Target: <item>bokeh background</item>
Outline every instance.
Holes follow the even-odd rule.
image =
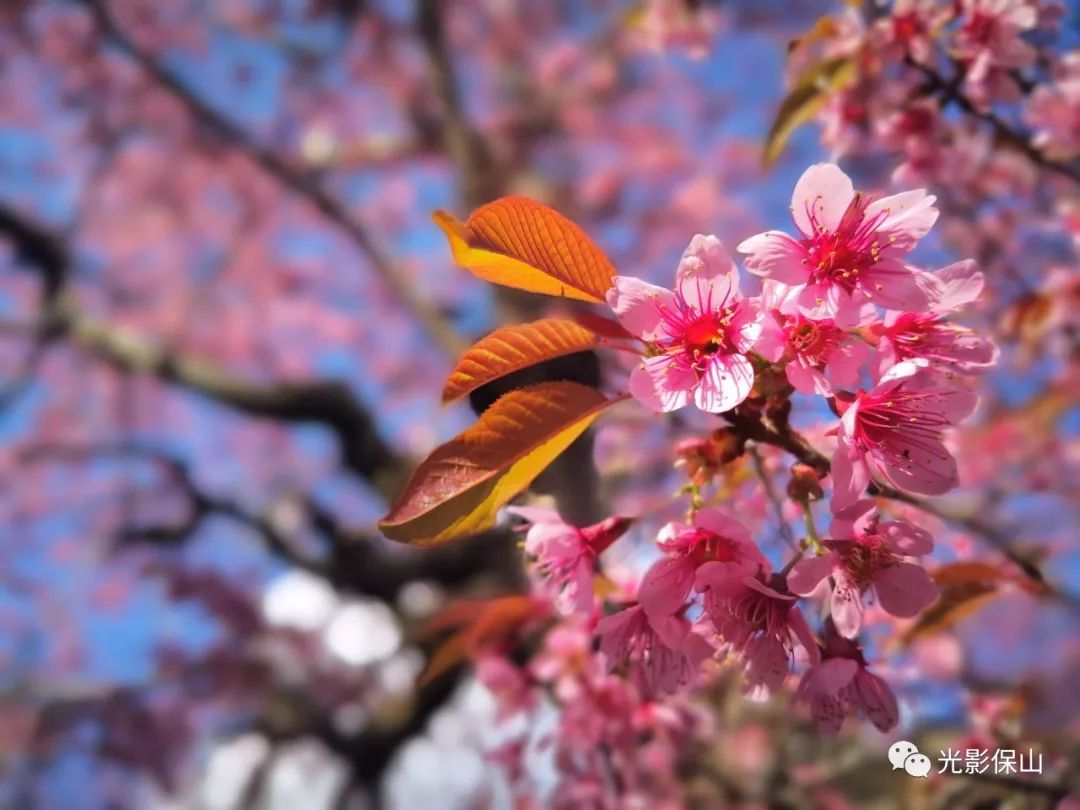
[[[505,530],[428,552],[386,542],[373,527],[417,459],[469,424],[484,401],[441,407],[439,389],[460,349],[498,324],[557,311],[549,301],[494,290],[456,267],[429,212],[442,207],[463,218],[477,204],[513,192],[545,200],[581,224],[623,272],[665,284],[691,234],[716,232],[729,246],[764,228],[787,228],[790,190],[804,167],[835,152],[827,127],[800,128],[775,166],[762,168],[762,143],[787,88],[787,43],[847,4],[825,0],[660,3],[480,0],[7,0],[0,8],[0,751],[0,808],[284,808],[510,806],[504,783],[481,752],[498,734],[493,699],[463,671],[421,691],[414,684],[430,650],[418,627],[453,596],[506,593],[521,585],[520,554]],[[1078,620],[1076,326],[1078,187],[1049,182],[1038,195],[1015,154],[990,147],[964,206],[951,208],[919,257],[929,263],[975,254],[986,266],[991,291],[969,321],[994,332],[1004,350],[977,421],[957,439],[966,487],[953,503],[970,521],[936,526],[954,533],[941,558],[994,558],[1048,583],[1045,592],[1006,587],[903,653],[905,729],[964,728],[974,723],[972,688],[1032,727],[1072,735],[1080,714]],[[627,408],[585,440],[539,484],[574,519],[656,508],[677,488],[671,443],[704,425],[692,416],[664,422]],[[895,160],[884,149],[847,153],[844,165],[868,187],[888,187]],[[591,382],[620,373],[621,362],[580,357],[544,373]],[[1061,5],[1056,47],[1076,47],[1080,4]],[[768,737],[745,734],[740,746],[768,748]]]

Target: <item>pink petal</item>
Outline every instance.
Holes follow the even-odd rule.
[[[654,411],[667,412],[677,410],[688,404],[692,387],[697,384],[697,375],[676,355],[660,355],[645,359],[632,371],[629,383],[630,393],[639,401]]]
[[[697,407],[703,411],[711,413],[721,413],[729,410],[743,401],[750,393],[754,379],[754,370],[750,361],[743,355],[714,355],[709,362],[704,374],[694,390],[694,401]]]
[[[879,731],[886,732],[897,726],[899,718],[899,711],[896,699],[891,689],[885,681],[862,668],[856,675],[854,681],[855,688],[864,714],[874,725]]]
[[[806,252],[798,242],[783,232],[777,231],[767,231],[746,239],[737,246],[737,251],[747,255],[743,263],[747,270],[756,275],[790,285],[797,285],[805,283],[808,277],[807,267],[804,263]]]
[[[877,231],[889,245],[889,249],[902,253],[908,253],[922,237],[932,228],[938,217],[938,210],[934,205],[936,198],[920,189],[885,197],[869,204],[864,213],[865,218],[872,218],[884,213],[886,218],[879,224]]]
[[[858,280],[859,288],[876,304],[887,309],[915,312],[924,312],[930,309],[936,286],[932,276],[895,259],[885,258],[862,272]]]
[[[913,563],[902,562],[884,569],[874,579],[874,587],[882,608],[891,615],[901,618],[910,618],[915,616],[936,599],[938,590],[930,575],[920,566]]]
[[[758,700],[765,699],[780,688],[790,669],[790,664],[787,651],[777,639],[767,636],[752,639],[747,645],[745,652],[747,663],[745,672],[746,688],[752,699]]]
[[[829,231],[835,231],[855,196],[853,185],[849,177],[835,164],[815,164],[805,171],[794,188],[791,205],[793,220],[804,236],[812,236],[815,232],[811,214],[819,227]]]
[[[721,510],[714,508],[706,508],[697,512],[695,519],[696,525],[723,537],[729,538],[748,545],[756,551],[757,547],[753,545],[751,534],[744,524]]]
[[[823,662],[809,671],[810,678],[809,689],[828,694],[835,694],[848,685],[855,676],[860,667],[855,660],[847,658],[833,658]]]
[[[770,313],[765,316],[759,338],[754,348],[762,357],[770,362],[778,362],[786,349],[786,334],[774,315]]]
[[[930,553],[933,549],[933,539],[929,532],[922,528],[902,520],[881,522],[878,527],[877,533],[884,537],[897,551],[906,556],[919,556]]]
[[[669,309],[674,309],[674,299],[671,291],[648,283],[640,279],[626,276],[616,276],[612,287],[607,294],[607,302],[625,328],[633,334],[645,340],[654,341],[663,335],[661,309],[665,307]]]
[[[696,569],[692,560],[686,556],[664,558],[653,564],[643,577],[638,590],[638,600],[650,616],[661,616],[674,613],[682,607],[693,585]]]
[[[679,649],[683,644],[690,629],[690,622],[684,618],[672,615],[649,617],[649,624],[664,645],[674,650]]]
[[[941,441],[925,436],[917,437],[918,444],[904,443],[902,435],[896,437],[895,447],[890,445],[888,455],[875,454],[867,457],[868,464],[876,474],[897,488],[909,492],[927,495],[942,495],[958,485],[959,480],[956,462]]]
[[[834,392],[823,374],[817,369],[803,365],[795,360],[785,365],[785,373],[788,380],[797,392],[808,395],[816,394],[825,397],[831,396]]]
[[[837,562],[836,555],[831,553],[802,560],[795,565],[787,575],[787,587],[794,593],[802,596],[806,596],[813,592],[823,580],[831,574]]]
[[[839,634],[846,638],[854,638],[861,627],[864,609],[860,592],[843,572],[837,572],[835,583],[830,602],[830,614]]]
[[[730,297],[738,294],[738,281],[734,263],[718,238],[714,236],[697,234],[692,239],[680,261],[676,277],[676,286],[680,295],[688,306],[699,312],[714,312],[726,306]]]
[[[831,470],[833,482],[833,492],[830,506],[834,512],[848,508],[860,500],[870,480],[867,466],[859,453],[852,448],[842,436],[831,462]]]
[[[844,340],[829,356],[826,365],[826,376],[832,385],[841,388],[850,388],[858,382],[862,366],[870,361],[872,354],[872,349],[859,339]]]
[[[739,306],[732,317],[729,334],[732,338],[734,350],[741,353],[748,352],[759,339],[763,325],[764,313],[760,306],[760,299],[745,299]]]
[[[974,260],[962,260],[937,271],[934,276],[939,288],[932,305],[932,311],[942,313],[951,312],[977,299],[981,293],[984,285],[984,275],[976,269]]]
[[[821,661],[821,652],[816,640],[812,633],[800,608],[796,606],[789,611],[788,618],[788,625],[794,636],[807,653],[807,657],[811,665],[815,665]]]

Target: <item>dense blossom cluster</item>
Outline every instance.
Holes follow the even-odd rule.
[[[514,710],[537,711],[536,689],[555,676],[560,728],[553,736],[559,761],[574,774],[564,789],[601,791],[607,770],[600,753],[620,759],[619,774],[645,784],[657,778],[648,761],[623,760],[626,724],[645,723],[668,743],[693,738],[681,695],[730,671],[740,672],[746,696],[760,701],[781,690],[794,670],[803,673],[794,695],[823,732],[837,732],[847,716],[863,716],[883,731],[898,724],[898,701],[858,639],[868,603],[899,619],[912,619],[936,599],[938,587],[919,561],[934,549],[930,533],[904,519],[890,519],[871,495],[892,493],[903,498],[942,494],[959,484],[945,432],[974,411],[973,376],[993,364],[997,349],[990,338],[949,321],[949,315],[978,296],[984,280],[972,261],[962,261],[932,273],[911,263],[909,254],[938,218],[934,197],[920,190],[880,198],[858,191],[835,164],[810,167],[797,183],[791,203],[795,232],[767,231],[739,244],[747,269],[761,280],[756,295],[745,295],[736,264],[715,236],[695,235],[679,263],[672,291],[629,277],[617,276],[607,301],[641,353],[629,377],[629,391],[642,405],[659,413],[694,407],[707,413],[770,420],[784,430],[793,393],[823,397],[836,415],[831,471],[797,463],[786,506],[805,516],[808,535],[781,558],[770,556],[724,498],[702,495],[717,472],[743,453],[746,444],[719,428],[703,440],[680,445],[692,500],[686,519],[665,523],[655,536],[655,560],[639,579],[604,567],[598,557],[628,529],[630,520],[614,517],[584,529],[568,524],[554,511],[534,506],[510,508],[523,523],[535,590],[554,623],[527,673],[503,659],[485,670],[492,683],[505,682],[513,670],[535,688],[495,690],[514,697]],[[814,502],[829,492],[830,527],[822,538],[817,534]]]

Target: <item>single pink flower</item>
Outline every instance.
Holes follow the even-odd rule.
[[[948,321],[946,316],[976,299],[983,288],[983,275],[975,269],[974,263],[969,260],[952,264],[934,274],[940,288],[928,313],[889,312],[882,322],[871,327],[871,332],[879,338],[880,374],[903,360],[919,358],[940,369],[971,373],[993,366],[998,356],[998,348],[992,339],[971,329]]]
[[[929,553],[933,548],[932,538],[926,531],[903,520],[879,522],[871,501],[857,503],[853,511],[863,512],[854,522],[847,520],[834,521],[830,538],[822,543],[828,551],[823,555],[802,560],[795,565],[787,576],[787,585],[792,593],[805,596],[813,592],[823,580],[831,576],[834,582],[830,598],[830,614],[837,629],[845,638],[854,638],[861,627],[863,612],[862,595],[873,589],[882,608],[891,615],[901,618],[913,618],[937,598],[938,589],[924,568],[904,559]]]
[[[625,665],[629,667],[631,678],[645,696],[675,692],[694,678],[702,662],[713,655],[714,650],[702,636],[692,630],[690,622],[679,616],[649,617],[642,605],[637,604],[602,619],[598,622],[596,630],[600,638],[600,650],[606,661],[609,669]]]
[[[1022,38],[1023,32],[1034,28],[1038,21],[1037,8],[1026,0],[960,0],[959,7],[963,22],[953,38],[953,55],[966,64],[965,81],[969,93],[982,100],[986,85],[1003,78],[1006,70],[1025,67],[1033,62],[1037,54],[1036,50]]]
[[[803,647],[812,661],[817,661],[818,647],[793,595],[787,589],[782,576],[768,574],[767,569],[761,569],[755,576],[747,576],[719,562],[702,565],[697,574],[695,587],[704,594],[704,610],[726,647],[740,656],[745,664],[744,674],[747,692],[755,699],[765,698],[781,686],[790,669],[795,641]]]
[[[774,309],[766,317],[761,336],[755,348],[766,359],[773,363],[783,362],[787,379],[799,393],[832,396],[835,388],[849,388],[858,381],[860,367],[869,360],[871,348],[859,338],[838,327],[832,319],[812,320],[799,313],[788,315]]]
[[[876,476],[901,490],[926,495],[941,495],[958,484],[957,465],[942,440],[943,431],[969,416],[977,404],[977,397],[971,389],[960,387],[964,381],[926,372],[926,360],[909,360],[892,366],[871,391],[861,391],[845,408],[838,433],[838,445],[832,461],[833,491],[832,504],[834,512],[847,508],[860,499],[871,480]]]
[[[706,236],[696,235],[683,255],[677,271],[674,293],[633,277],[617,276],[607,301],[626,329],[646,342],[646,355],[630,377],[630,391],[638,400],[656,411],[674,411],[693,401],[699,409],[718,414],[739,405],[750,392],[754,378],[754,367],[746,356],[761,330],[761,314],[757,304],[741,297],[734,264],[716,236]]]
[[[662,617],[680,612],[693,587],[696,572],[705,563],[715,561],[734,571],[750,574],[767,565],[765,558],[752,540],[749,531],[742,523],[716,509],[704,509],[696,512],[692,525],[674,522],[665,525],[658,534],[657,543],[666,555],[647,571],[638,589],[638,600],[650,616]]]
[[[1080,51],[1073,51],[1061,57],[1054,83],[1038,86],[1031,94],[1025,114],[1025,121],[1035,129],[1034,145],[1053,157],[1070,158],[1080,154]]]
[[[536,560],[537,571],[547,584],[559,610],[564,613],[591,612],[595,604],[592,584],[597,557],[626,531],[634,521],[630,518],[611,517],[590,526],[580,528],[567,523],[554,510],[538,507],[508,507],[508,511],[526,521],[525,552]]]
[[[811,667],[805,672],[795,693],[795,701],[809,703],[811,715],[822,734],[837,734],[846,717],[852,715],[864,715],[883,733],[897,726],[899,718],[898,704],[892,690],[883,679],[869,672],[866,661],[858,644],[840,636],[827,620],[824,632],[824,648],[821,662]]]
[[[801,236],[797,240],[780,231],[767,231],[745,240],[736,249],[747,256],[745,264],[749,272],[799,288],[795,302],[800,312],[815,320],[830,318],[845,326],[857,322],[861,307],[868,302],[888,309],[923,311],[929,307],[932,282],[926,274],[902,260],[933,225],[938,215],[934,198],[921,189],[877,199],[855,191],[850,178],[834,164],[817,164],[806,170],[794,188],[791,214]]]

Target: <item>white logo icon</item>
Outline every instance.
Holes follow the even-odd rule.
[[[903,769],[905,761],[908,757],[914,754],[918,754],[918,750],[916,745],[906,740],[900,740],[891,745],[888,751],[888,758],[894,769]]]
[[[929,757],[918,752],[908,755],[904,761],[904,769],[909,775],[920,778],[927,777],[931,769],[931,761]]]

